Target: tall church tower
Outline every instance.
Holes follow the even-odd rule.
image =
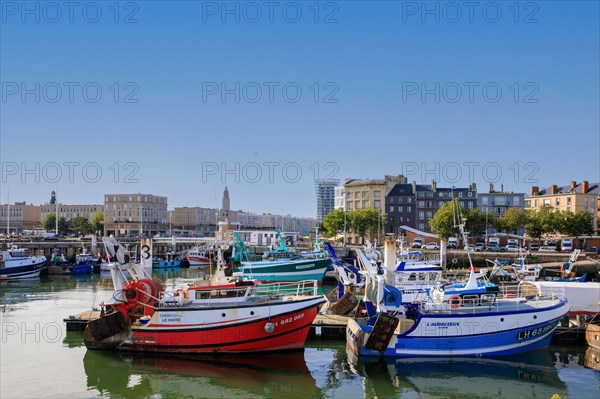
[[[56,204],[56,195],[55,191],[52,191],[51,194],[50,204],[52,205]]]
[[[228,217],[228,213],[230,209],[230,203],[229,192],[227,186],[226,186],[223,193],[221,211],[223,215],[227,218]]]

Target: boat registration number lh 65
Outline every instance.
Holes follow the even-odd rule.
[[[546,333],[554,328],[557,324],[558,323],[552,323],[545,326],[537,328],[524,331],[520,331],[517,335],[517,339],[519,340],[523,340],[535,337]]]

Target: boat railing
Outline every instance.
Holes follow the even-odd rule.
[[[256,295],[274,297],[284,295],[290,295],[301,296],[312,295],[310,296],[318,295],[318,280],[303,280],[305,281],[290,282],[262,283],[256,286]]]
[[[422,312],[429,313],[434,313],[439,311],[464,314],[469,312],[478,313],[483,309],[487,311],[498,311],[505,310],[509,307],[514,310],[518,310],[525,307],[530,308],[544,307],[548,306],[548,300],[557,300],[565,297],[564,288],[558,287],[553,287],[540,291],[534,284],[519,284],[511,286],[504,286],[498,294],[494,293],[489,293],[462,295],[458,298],[453,298],[453,301],[436,302],[428,301],[420,303],[419,307]]]

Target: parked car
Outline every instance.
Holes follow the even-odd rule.
[[[413,241],[412,246],[414,248],[421,248],[423,246],[423,242],[422,239],[418,238],[417,238]]]
[[[476,244],[474,248],[475,251],[480,252],[485,250],[485,246],[484,243],[476,243]]]
[[[506,250],[506,248],[502,247],[497,244],[490,244],[486,249],[487,251],[500,252],[505,252]]]
[[[505,248],[506,251],[519,251],[520,249],[521,248],[517,245],[507,245]]]
[[[446,248],[451,249],[457,249],[457,244],[454,242],[448,242],[446,246]]]
[[[464,250],[468,250],[472,251],[475,250],[475,246],[471,244],[466,244],[468,245],[464,245],[463,248]]]
[[[529,250],[532,251],[537,251],[541,248],[540,247],[538,243],[531,243],[529,246]]]
[[[422,247],[423,249],[434,250],[439,250],[439,244],[438,244],[434,242],[431,242],[427,243],[423,246]]]
[[[556,252],[556,250],[557,250],[555,246],[540,246],[538,252]]]

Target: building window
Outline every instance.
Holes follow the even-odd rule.
[[[381,192],[379,191],[374,191],[374,198],[381,198]]]
[[[418,201],[418,206],[422,208],[426,207],[425,206],[425,201]]]
[[[367,191],[363,191],[362,194],[362,198],[364,199],[368,199],[369,197],[369,192]]]
[[[543,203],[545,207],[546,206],[550,206],[551,205],[550,200],[551,199],[544,199]]]
[[[360,201],[356,201],[355,203],[355,207],[356,209],[360,209],[361,208],[360,203]]]
[[[571,205],[572,197],[567,197],[567,205]]]
[[[410,206],[407,207],[407,211],[409,214],[412,210],[412,207]]]
[[[482,204],[483,206],[487,206],[488,204],[488,198],[487,196],[483,196],[482,199]]]
[[[403,211],[403,207],[402,206],[398,206],[397,208],[398,212],[402,212]]]
[[[394,206],[389,206],[389,210],[390,214],[392,212],[394,212]]]
[[[352,202],[348,202],[348,209],[349,211],[353,210],[353,204]]]
[[[424,219],[425,217],[425,212],[421,211],[418,213],[419,219]]]
[[[468,193],[468,197],[472,197],[472,193],[473,194],[470,190]]]
[[[354,198],[357,199],[358,199],[360,195],[360,191],[359,193],[358,191],[354,193]]]
[[[520,197],[518,196],[513,196],[513,206],[517,207],[521,205],[520,202]]]
[[[463,197],[463,193],[461,192],[459,192],[458,195],[459,198],[462,198]]]
[[[560,206],[560,198],[556,198],[555,200],[555,204],[556,206]]]
[[[534,207],[537,208],[538,206],[538,200],[534,200]]]
[[[433,217],[433,212],[429,211],[427,213],[427,218],[430,219]]]
[[[441,208],[443,205],[444,204],[443,201],[438,201],[438,208]]]
[[[374,208],[376,209],[380,209],[381,207],[381,201],[379,200],[374,200]]]
[[[369,206],[369,202],[370,201],[367,200],[363,201],[362,206],[364,208],[368,208]]]
[[[390,204],[393,204],[395,201],[395,197],[390,197],[389,200],[390,200]]]
[[[412,202],[412,197],[408,197],[407,199],[407,203],[411,204]]]

